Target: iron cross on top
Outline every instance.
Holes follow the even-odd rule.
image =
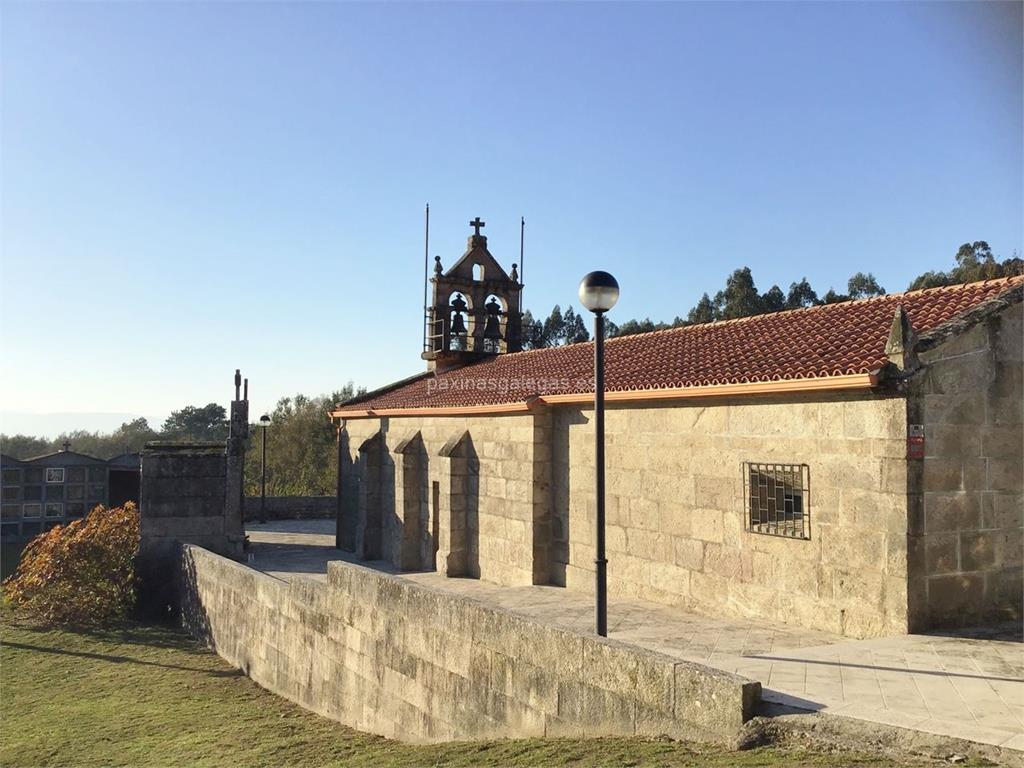
[[[475,236],[480,236],[480,229],[485,226],[485,222],[481,220],[478,215],[475,219],[469,222],[470,226],[474,228],[475,232]]]

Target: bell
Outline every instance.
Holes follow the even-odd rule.
[[[492,297],[490,301],[484,306],[487,314],[484,332],[484,338],[494,340],[501,340],[500,319],[501,305]]]
[[[451,327],[451,334],[456,335],[467,334],[467,329],[463,317],[464,312],[468,306],[460,294],[456,293],[456,298],[452,301],[451,305],[453,312]]]

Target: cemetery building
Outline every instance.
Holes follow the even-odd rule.
[[[129,453],[105,460],[70,450],[70,445],[66,442],[63,450],[21,461],[5,455],[0,458],[0,476],[2,480],[2,521],[0,531],[4,539],[29,538],[57,525],[81,518],[97,505],[116,506],[127,501],[139,501],[140,458],[138,453]]]
[[[718,615],[763,617],[862,638],[1022,615],[1022,337],[1022,277],[938,288],[611,339],[606,343],[606,441],[609,592]],[[509,585],[550,584],[590,592],[594,579],[593,343],[511,353],[500,347],[518,348],[519,284],[495,264],[482,235],[473,235],[462,259],[444,275],[437,264],[427,338],[428,371],[339,405],[332,414],[339,428],[339,545],[366,559],[384,559],[403,570],[427,569]],[[480,299],[501,290],[500,313],[480,312]],[[500,280],[483,287],[473,274],[476,264]]]

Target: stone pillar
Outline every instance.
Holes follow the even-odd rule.
[[[342,521],[346,505],[342,501],[342,489],[346,485],[343,471],[345,446],[342,441],[341,436],[344,431],[344,421],[339,424],[335,435],[337,443],[338,457],[338,472],[335,487],[334,540],[335,549],[350,549],[346,546],[344,525]]]
[[[552,584],[553,551],[552,498],[553,417],[550,409],[543,406],[534,406],[532,459],[533,465],[532,502],[533,512],[532,527],[533,549],[532,584]]]
[[[361,467],[352,459],[350,437],[346,428],[342,425],[338,430],[338,469],[337,505],[336,509],[337,519],[336,546],[344,551],[356,552],[356,531],[358,523],[361,476]]]
[[[395,478],[394,482],[396,523],[394,531],[385,531],[385,536],[391,538],[391,563],[401,570],[413,570],[425,567],[425,539],[429,538],[429,512],[427,502],[425,450],[421,434],[417,431],[413,436],[398,443],[392,452],[394,456]]]
[[[358,447],[360,476],[355,537],[355,547],[358,557],[365,560],[382,559],[382,513],[381,486],[382,456],[384,445],[384,432],[377,432]]]
[[[450,439],[439,452],[440,462],[439,516],[437,570],[450,577],[459,576],[479,577],[479,532],[478,513],[479,465],[468,430]]]

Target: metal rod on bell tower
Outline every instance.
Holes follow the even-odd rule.
[[[520,250],[520,265],[519,263],[520,284],[524,284],[524,240],[525,218],[521,216],[521,227]]]
[[[423,337],[423,350],[427,349],[428,333],[427,319],[429,310],[428,303],[428,292],[429,238],[429,203],[427,203],[425,209],[425,238],[424,261],[424,273],[423,300],[424,314]]]

